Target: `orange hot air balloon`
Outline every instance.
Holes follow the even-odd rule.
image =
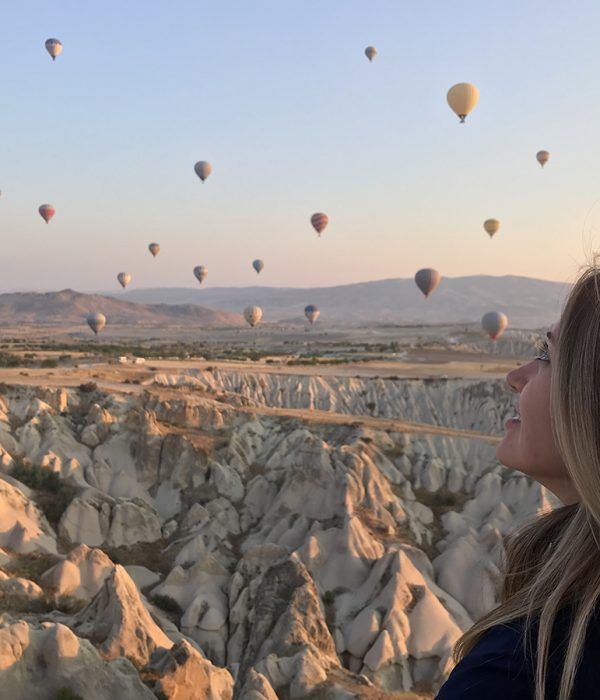
[[[42,204],[38,210],[40,215],[45,221],[47,224],[52,219],[55,214],[55,209],[53,205],[49,204]]]
[[[311,223],[314,228],[319,236],[328,224],[329,220],[327,215],[321,212],[317,212],[311,216]]]

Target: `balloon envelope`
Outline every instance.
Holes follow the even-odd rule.
[[[490,236],[490,238],[499,230],[500,226],[500,221],[496,219],[489,219],[484,222],[483,226],[485,230]]]
[[[149,250],[153,256],[154,258],[160,251],[160,245],[157,243],[150,243],[148,247]]]
[[[54,61],[57,56],[61,53],[63,48],[62,44],[59,39],[53,38],[48,38],[45,43],[45,47],[48,52]]]
[[[201,284],[206,277],[208,273],[208,267],[201,265],[197,265],[199,266],[194,267],[193,272],[194,276],[195,276]]]
[[[481,321],[482,327],[488,334],[492,340],[495,340],[502,335],[508,324],[508,318],[504,313],[495,311],[485,313]]]
[[[377,50],[372,46],[368,46],[365,50],[365,54],[370,62],[374,59],[373,58],[377,55]]]
[[[540,163],[541,167],[545,167],[544,166],[548,161],[550,157],[550,153],[546,150],[541,150],[537,152],[536,157],[537,161]]]
[[[124,288],[129,284],[131,280],[131,276],[129,273],[125,272],[122,272],[118,273],[117,278],[122,287]]]
[[[327,225],[329,220],[327,215],[321,212],[317,212],[311,216],[311,224],[314,227],[319,237]]]
[[[264,263],[262,259],[257,259],[252,262],[253,269],[254,268],[258,275],[261,272],[264,267]]]
[[[198,177],[204,182],[209,175],[211,174],[212,170],[212,166],[206,161],[200,161],[195,164],[194,169]]]
[[[250,326],[253,327],[261,320],[263,313],[261,308],[257,306],[249,306],[244,309],[243,315],[245,319]]]
[[[466,116],[473,110],[477,103],[479,98],[479,91],[476,86],[469,83],[459,83],[450,88],[447,94],[447,100],[450,107],[459,117],[461,123],[465,121]]]
[[[317,320],[320,315],[320,310],[314,305],[307,305],[304,310],[305,315],[311,324],[312,324]]]
[[[95,334],[102,330],[106,324],[106,320],[105,316],[101,313],[91,313],[86,317],[86,321],[89,326]]]
[[[427,298],[430,293],[435,290],[441,280],[441,276],[439,272],[431,268],[423,268],[425,269],[418,270],[414,278],[418,287],[425,296]]]
[[[43,204],[38,209],[39,213],[47,224],[50,220],[55,214],[55,208],[50,204]]]

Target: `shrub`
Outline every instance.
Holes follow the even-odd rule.
[[[77,493],[77,488],[63,481],[58,474],[40,466],[27,465],[21,460],[17,459],[11,472],[12,476],[37,492],[36,502],[52,526],[56,527],[66,509]]]
[[[375,402],[371,401],[366,404],[367,409],[372,413],[375,411],[376,406]]]
[[[97,384],[94,382],[89,382],[81,384],[80,384],[78,388],[82,393],[91,393],[97,390]]]
[[[84,700],[81,696],[74,693],[70,688],[66,687],[61,687],[57,692],[55,696],[55,700]]]
[[[56,359],[50,358],[46,358],[41,361],[40,367],[43,368],[54,368],[58,367],[58,363]]]
[[[326,606],[331,605],[334,603],[335,599],[335,595],[334,591],[328,590],[326,591],[325,591],[322,597],[323,602]]]

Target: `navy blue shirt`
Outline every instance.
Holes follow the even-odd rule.
[[[535,697],[534,688],[534,660],[525,652],[522,621],[516,621],[505,625],[497,625],[486,632],[472,649],[455,667],[434,700],[531,700]],[[576,675],[572,700],[600,698],[600,624],[593,617],[589,625],[582,662]],[[569,609],[564,609],[557,614],[550,645],[546,694],[547,700],[557,700],[565,652],[569,636]],[[535,653],[537,642],[537,623],[533,623],[531,641]]]

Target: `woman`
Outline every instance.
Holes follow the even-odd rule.
[[[551,328],[537,358],[507,374],[508,385],[518,394],[517,415],[507,421],[506,433],[496,452],[500,462],[545,485],[564,505],[533,520],[507,538],[504,579],[499,606],[479,620],[458,641],[454,650],[455,668],[436,696],[437,700],[562,700],[600,698],[600,268],[594,266],[587,270],[573,287],[559,323]]]

